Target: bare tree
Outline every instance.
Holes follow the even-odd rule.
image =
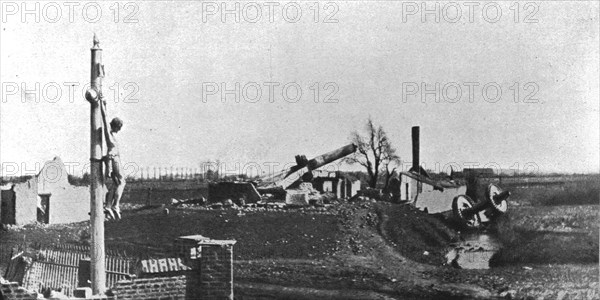
[[[357,152],[345,159],[345,162],[352,164],[359,164],[366,169],[369,178],[368,183],[370,188],[375,188],[381,175],[385,176],[385,183],[384,189],[386,189],[390,179],[396,168],[392,166],[399,164],[400,158],[396,153],[396,149],[392,147],[391,143],[386,133],[381,125],[376,126],[370,117],[368,118],[364,135],[356,131],[349,136],[351,140],[357,147]]]

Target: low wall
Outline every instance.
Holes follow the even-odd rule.
[[[140,278],[140,279],[127,280],[118,282],[112,290],[113,294],[115,294],[117,299],[130,300],[161,299],[186,299],[187,295],[186,287],[188,280],[188,276],[184,275],[179,276],[169,277]]]
[[[167,299],[171,300],[198,299],[212,300],[223,299],[234,299],[233,292],[233,250],[234,240],[213,240],[200,236],[188,236],[177,239],[186,243],[178,243],[179,258],[154,259],[140,262],[142,266],[137,278],[120,280],[116,282],[108,292],[109,298],[115,300],[138,300]],[[58,263],[54,262],[45,264],[55,265],[59,268],[48,268],[40,262],[34,262],[32,267],[28,271],[22,288],[17,282],[2,285],[2,300],[25,299],[37,299],[37,293],[27,290],[27,286],[36,288],[49,287],[54,289],[62,288],[64,292],[71,293],[77,279],[83,278],[79,272],[85,268],[73,268],[69,271]],[[64,286],[65,280],[71,274],[70,286]],[[126,270],[120,270],[120,274],[127,275]],[[64,262],[64,258],[57,257],[57,261]],[[123,265],[110,263],[106,265]]]
[[[220,240],[193,240],[187,239],[185,244],[180,244],[180,254],[185,255],[183,259],[187,267],[181,268],[180,263],[169,263],[169,261],[176,261],[176,259],[154,259],[146,261],[138,279],[118,281],[111,291],[117,300],[184,299],[203,299],[207,300],[214,299],[234,299],[233,292],[233,245],[236,241]]]

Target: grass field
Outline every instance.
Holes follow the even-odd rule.
[[[519,202],[525,205],[544,206],[549,205],[573,205],[600,204],[600,175],[580,175],[578,176],[540,177],[536,178],[516,178],[504,179],[501,185],[506,189],[510,190],[512,194],[511,199]]]
[[[500,219],[496,225],[498,236],[503,246],[501,250],[492,260],[493,265],[501,265],[519,263],[534,263],[538,264],[551,263],[598,263],[599,233],[599,205],[580,205],[578,206],[559,206],[525,207],[513,208],[510,212]]]

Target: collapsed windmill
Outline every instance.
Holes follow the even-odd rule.
[[[401,203],[407,203],[431,214],[446,213],[451,211],[454,218],[459,221],[460,225],[471,228],[477,227],[484,223],[489,222],[498,216],[505,213],[508,207],[507,202],[510,192],[502,190],[498,185],[491,183],[486,187],[484,194],[473,192],[479,190],[477,178],[467,180],[467,185],[451,178],[439,180],[434,180],[420,165],[420,128],[416,125],[412,130],[412,148],[413,160],[411,169],[407,172],[401,172],[390,181],[390,192],[394,200]],[[476,176],[475,173],[468,176]]]
[[[258,182],[228,182],[210,183],[209,188],[210,202],[219,202],[230,200],[236,204],[255,203],[266,197],[290,204],[307,204],[311,201],[320,197],[321,192],[330,192],[339,198],[349,198],[355,195],[360,188],[360,181],[352,180],[338,173],[322,171],[318,169],[351,154],[356,151],[356,145],[350,144],[308,160],[305,155],[296,155],[296,165],[273,175],[261,178]],[[314,183],[317,189],[312,188]]]

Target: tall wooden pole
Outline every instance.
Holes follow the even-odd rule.
[[[102,78],[104,74],[102,62],[102,50],[99,45],[99,41],[94,34],[94,42],[91,51],[91,75],[90,88],[86,93],[86,99],[91,103],[90,116],[91,133],[90,137],[91,177],[90,194],[91,204],[90,208],[91,238],[91,284],[93,295],[104,295],[106,288],[105,254],[104,235],[104,219],[103,204],[105,196],[105,187],[102,169],[102,136],[103,132],[102,119],[99,103],[102,86]]]

